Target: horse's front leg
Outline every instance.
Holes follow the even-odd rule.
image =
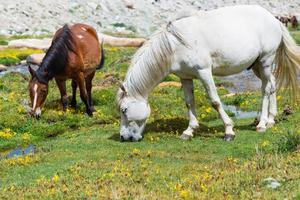
[[[76,80],[72,80],[72,84],[71,82],[72,88],[72,94],[71,107],[75,109],[77,108],[76,94],[77,88],[77,84]]]
[[[86,107],[86,113],[90,116],[94,115],[93,114],[93,113],[90,106],[89,99],[86,88],[84,73],[82,73],[82,72],[78,74],[77,79],[78,80],[76,80],[79,87],[80,92],[80,96]]]
[[[193,134],[194,130],[198,128],[199,126],[196,114],[195,108],[194,93],[194,89],[193,80],[189,79],[181,79],[181,82],[183,87],[186,105],[188,109],[189,120],[189,124],[188,128],[184,131],[180,138],[186,140],[187,140],[193,137]]]
[[[66,88],[66,81],[64,80],[62,80],[55,78],[56,83],[59,89],[61,97],[61,101],[63,108],[64,111],[66,111],[68,104],[68,98]]]
[[[91,95],[92,85],[92,81],[94,77],[95,73],[94,71],[93,73],[92,73],[86,77],[85,81],[86,83],[86,88],[89,100],[89,102],[92,112],[95,112],[96,111],[93,105],[92,94]]]
[[[211,100],[212,104],[212,105],[219,114],[225,126],[225,135],[224,140],[226,141],[230,141],[234,140],[235,136],[235,134],[233,130],[233,123],[231,119],[224,110],[217,92],[217,89],[214,82],[211,70],[211,68],[207,68],[203,69],[198,69],[198,74]]]

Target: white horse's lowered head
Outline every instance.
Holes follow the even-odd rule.
[[[275,123],[274,119],[277,113],[276,94],[276,81],[279,86],[284,85],[291,88],[295,94],[298,88],[297,73],[300,68],[300,49],[293,40],[288,31],[271,13],[259,6],[232,6],[206,12],[199,12],[190,16],[181,18],[168,24],[164,29],[154,35],[150,39],[135,55],[124,81],[120,86],[118,93],[118,104],[121,114],[121,122],[120,137],[121,141],[138,141],[142,139],[142,134],[151,111],[148,102],[149,94],[170,72],[180,77],[184,92],[186,104],[188,108],[189,122],[188,127],[181,136],[182,140],[191,138],[198,125],[195,108],[193,89],[193,79],[201,79],[213,106],[219,114],[225,126],[225,140],[230,141],[234,139],[233,123],[224,110],[217,92],[212,75],[230,75],[251,68],[262,81],[262,108],[257,127],[257,131],[262,132]]]

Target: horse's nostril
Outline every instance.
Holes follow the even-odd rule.
[[[132,141],[133,141],[133,136],[130,136],[129,140]]]
[[[126,141],[125,140],[123,136],[120,136],[120,141],[122,142]]]

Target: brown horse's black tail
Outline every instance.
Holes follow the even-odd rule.
[[[105,63],[105,54],[103,46],[103,44],[102,42],[101,49],[101,58],[99,66],[95,69],[98,70],[102,69]]]

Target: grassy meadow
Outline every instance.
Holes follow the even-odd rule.
[[[293,114],[289,115],[284,114],[284,109],[290,102],[284,93],[278,95],[279,112],[276,125],[265,133],[257,133],[253,124],[254,118],[238,119],[229,112],[235,123],[236,139],[232,142],[223,142],[224,127],[216,112],[212,108],[201,84],[195,79],[195,91],[197,110],[200,127],[192,141],[183,141],[178,138],[188,125],[187,112],[184,101],[183,92],[178,83],[179,79],[171,74],[163,82],[170,82],[156,88],[150,97],[152,113],[146,127],[144,138],[141,142],[135,143],[128,142],[124,143],[119,142],[119,115],[115,100],[118,87],[117,80],[123,80],[132,56],[137,49],[131,48],[106,48],[106,61],[104,69],[98,71],[94,80],[93,97],[97,111],[92,118],[86,115],[84,106],[78,95],[78,111],[70,109],[63,113],[58,89],[52,80],[49,93],[40,121],[28,115],[28,83],[29,77],[15,73],[0,78],[0,199],[286,199],[300,199],[300,112],[299,103],[291,106]],[[237,106],[244,111],[260,111],[261,96],[259,92],[249,92],[227,97],[228,91],[222,86],[227,84],[217,80],[219,93],[224,103]],[[20,157],[5,159],[6,155],[15,147],[26,147],[34,144],[37,152]],[[268,178],[272,178],[281,185],[274,189]],[[300,33],[294,32],[296,39],[300,42]],[[68,82],[69,96],[71,93],[70,82]]]

